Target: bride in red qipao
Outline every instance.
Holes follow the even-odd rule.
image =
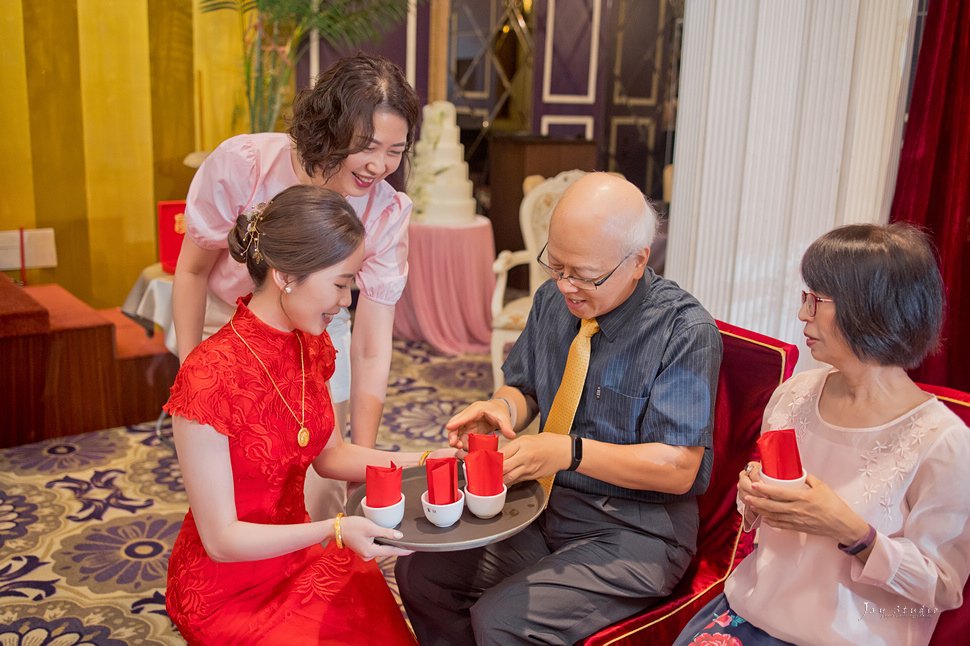
[[[254,294],[240,300],[231,322],[192,351],[182,366],[165,409],[174,417],[174,436],[190,506],[173,550],[168,570],[167,611],[189,644],[378,644],[385,646],[416,643],[373,557],[408,554],[406,550],[374,543],[377,537],[400,538],[400,533],[354,515],[309,523],[304,501],[304,477],[310,463],[323,477],[363,482],[367,464],[418,464],[421,453],[387,453],[343,442],[334,429],[334,414],[326,383],[334,369],[335,352],[325,328],[339,308],[350,304],[350,282],[363,261],[363,227],[347,202],[335,192],[311,186],[295,186],[280,193],[268,206],[240,216],[228,240],[233,258],[246,264],[256,286]]]

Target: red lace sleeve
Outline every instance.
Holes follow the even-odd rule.
[[[180,417],[213,427],[218,432],[233,437],[238,415],[238,403],[232,395],[237,391],[234,370],[237,360],[222,334],[218,334],[205,341],[190,354],[180,369],[170,390],[170,398],[162,408],[171,415]]]
[[[316,337],[308,337],[308,358],[312,367],[313,373],[317,379],[326,382],[331,378],[335,370],[335,365],[336,351],[327,332]]]

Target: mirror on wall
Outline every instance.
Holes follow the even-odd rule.
[[[447,98],[456,105],[466,156],[481,211],[494,221],[498,249],[520,249],[522,242],[517,228],[523,178],[536,174],[547,178],[571,168],[608,170],[624,175],[665,211],[671,196],[684,0],[451,0],[449,13]],[[655,271],[663,272],[665,238],[662,230],[651,256]],[[509,281],[522,283],[522,277],[512,276]]]
[[[655,201],[669,201],[684,3],[680,0],[451,0],[449,18],[448,99],[456,105],[473,179],[487,181],[488,140],[496,133],[590,140],[596,144],[596,168],[623,173]]]
[[[487,149],[487,138],[492,131],[528,131],[530,124],[531,88],[533,61],[532,1],[519,0],[451,0],[449,21],[448,96],[458,110],[467,159],[473,174],[480,176],[484,171]]]

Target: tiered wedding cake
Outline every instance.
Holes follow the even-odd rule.
[[[473,185],[468,176],[468,169],[457,123],[455,106],[451,102],[437,101],[424,106],[420,140],[416,143],[414,161],[407,192],[414,204],[413,217],[418,222],[440,225],[461,225],[473,222],[476,215],[476,202],[473,196]]]

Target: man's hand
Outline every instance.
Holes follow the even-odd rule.
[[[511,439],[515,437],[510,414],[509,408],[502,400],[487,400],[474,402],[452,418],[445,427],[448,432],[449,444],[453,447],[468,450],[464,438],[469,433],[487,434],[497,429],[507,438]]]
[[[536,435],[525,435],[506,444],[501,450],[504,455],[504,482],[509,486],[521,481],[530,480],[552,475],[561,470],[568,468],[571,463],[572,440],[569,436],[555,433],[540,433]]]

